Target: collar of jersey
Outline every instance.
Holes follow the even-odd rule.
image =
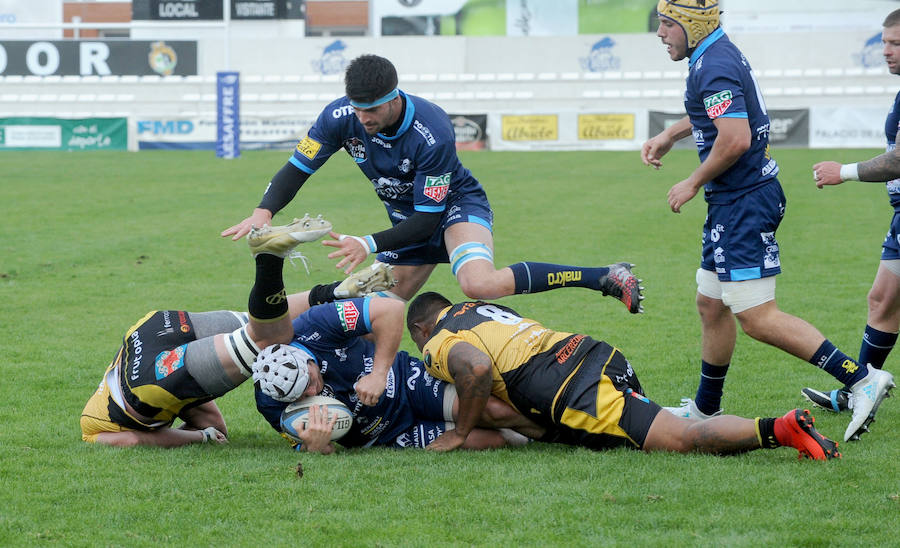
[[[379,132],[376,136],[386,141],[396,140],[404,134],[411,125],[415,113],[415,109],[413,103],[409,98],[402,90],[398,90],[400,95],[405,99],[406,109],[402,123],[396,134],[392,136],[387,136]]]
[[[720,26],[703,41],[695,50],[691,56],[689,62],[689,67],[693,67],[694,63],[705,53],[706,49],[719,39],[724,36],[724,32]]]

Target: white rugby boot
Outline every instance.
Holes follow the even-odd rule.
[[[307,214],[301,219],[294,219],[291,223],[281,226],[273,226],[265,225],[260,228],[252,227],[247,239],[253,257],[265,253],[284,258],[290,256],[294,248],[301,243],[312,242],[322,237],[332,230],[332,224],[320,215],[313,219]]]
[[[852,419],[845,432],[844,441],[855,441],[859,439],[860,435],[868,431],[868,427],[874,420],[875,415],[884,398],[890,397],[890,392],[895,386],[893,375],[885,371],[870,367],[868,375],[852,386],[848,404],[852,410]]]
[[[681,406],[677,407],[663,407],[664,410],[678,417],[699,420],[705,420],[722,414],[722,409],[718,409],[715,413],[708,415],[699,410],[696,405],[694,400],[690,398],[681,398]]]
[[[333,291],[335,298],[342,299],[361,297],[369,294],[387,291],[394,286],[397,282],[393,275],[393,265],[377,262],[352,274],[340,283]]]

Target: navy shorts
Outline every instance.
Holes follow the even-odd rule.
[[[449,258],[444,239],[444,231],[453,224],[464,222],[472,222],[485,226],[488,230],[492,230],[493,214],[486,196],[483,192],[473,192],[453,198],[449,201],[447,209],[444,213],[440,226],[428,240],[395,250],[379,252],[377,256],[377,261],[394,265],[415,265],[449,263]]]
[[[900,213],[895,211],[889,229],[882,246],[881,260],[900,260]]]
[[[752,191],[727,204],[709,204],[707,217],[703,230],[701,267],[705,270],[716,272],[720,281],[743,281],[773,276],[781,272],[779,249],[775,233],[784,215],[786,200],[780,184],[776,178],[770,183]]]

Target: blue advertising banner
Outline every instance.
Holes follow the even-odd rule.
[[[217,121],[216,156],[221,158],[232,159],[240,156],[240,151],[239,72],[217,72]]]

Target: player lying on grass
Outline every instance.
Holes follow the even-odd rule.
[[[227,311],[193,313],[171,310],[149,312],[125,333],[123,343],[96,391],[89,399],[81,415],[82,438],[86,441],[118,446],[147,445],[169,447],[212,441],[225,444],[227,432],[224,419],[213,400],[238,386],[251,375],[251,365],[260,349],[273,344],[290,342],[293,335],[282,276],[283,259],[300,243],[318,239],[331,229],[331,224],[319,218],[311,220],[308,216],[283,227],[255,229],[249,235],[248,242],[256,264],[255,282],[249,296],[249,314]],[[172,428],[176,417],[184,421],[180,428]]]
[[[294,335],[289,351],[295,354],[294,359],[280,352],[262,355],[253,363],[257,407],[275,430],[281,432],[280,417],[289,403],[305,396],[323,395],[338,399],[351,410],[354,420],[351,430],[337,442],[344,447],[424,447],[452,427],[459,405],[455,387],[428,374],[423,363],[398,349],[403,335],[404,303],[396,299],[376,296],[346,300],[309,307],[308,292],[289,296],[292,315],[302,312],[293,322]],[[473,423],[485,428],[474,428],[461,447],[472,449],[484,449],[525,442],[525,437],[498,428],[512,428],[529,437],[541,437],[544,431],[499,399],[490,397]],[[296,449],[327,454],[335,451],[330,439],[333,424],[325,420],[325,414],[314,406],[311,410],[308,426],[298,434],[302,442]],[[304,364],[298,370],[296,362]]]
[[[502,399],[548,431],[545,440],[599,450],[622,446],[649,451],[701,452],[719,454],[733,454],[761,448],[788,446],[798,449],[801,456],[822,460],[840,457],[837,443],[818,434],[808,411],[794,409],[780,418],[747,419],[726,414],[703,421],[676,417],[643,395],[643,391],[631,365],[617,348],[584,335],[552,331],[533,320],[521,317],[510,308],[480,301],[454,304],[439,294],[428,291],[413,299],[407,313],[407,326],[413,340],[423,354],[427,370],[438,379],[456,383],[460,407],[456,426],[429,445],[430,450],[449,451],[463,445],[491,395]]]

